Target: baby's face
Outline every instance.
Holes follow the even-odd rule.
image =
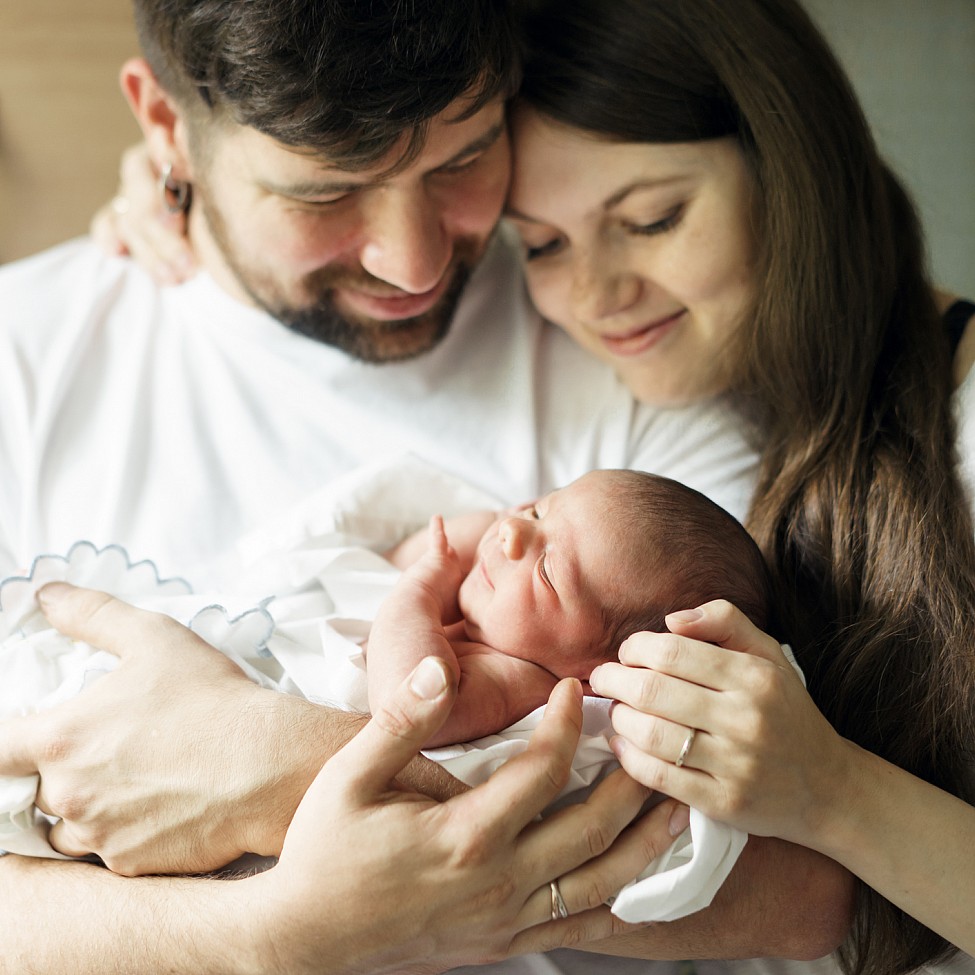
[[[474,567],[461,586],[459,597],[469,639],[540,664],[558,675],[586,679],[593,666],[602,661],[603,622],[600,607],[613,586],[626,584],[621,546],[626,542],[614,528],[609,472],[594,472],[495,522],[479,541]]]

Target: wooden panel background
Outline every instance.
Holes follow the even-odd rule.
[[[138,128],[118,88],[118,70],[124,60],[138,51],[129,0],[0,0],[0,262],[26,255],[86,231],[93,209],[114,192],[120,151],[139,137]]]

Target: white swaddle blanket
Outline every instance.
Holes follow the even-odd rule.
[[[406,457],[357,471],[334,482],[261,531],[243,540],[236,550],[212,568],[211,577],[222,578],[219,597],[197,594],[183,579],[161,579],[153,562],[132,563],[123,548],[79,542],[64,556],[37,557],[28,575],[0,582],[0,718],[45,710],[71,697],[117,665],[115,656],[60,636],[40,613],[34,593],[47,582],[61,580],[111,593],[135,605],[174,616],[238,663],[252,679],[270,687],[349,710],[368,711],[364,663],[360,647],[379,606],[400,573],[377,553],[425,525],[431,513],[454,514],[500,504],[475,489],[412,458]],[[614,900],[612,911],[625,921],[672,920],[706,907],[731,870],[748,837],[693,810],[687,831]],[[459,780],[474,786],[525,747],[544,710],[539,709],[506,730],[477,741],[424,752]],[[0,851],[61,858],[45,840],[50,823],[34,806],[38,777],[0,778]],[[611,733],[608,700],[585,698],[583,731],[570,778],[559,802],[569,801],[617,765],[608,744]]]

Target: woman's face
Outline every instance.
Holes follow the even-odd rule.
[[[751,227],[751,178],[736,141],[730,138],[683,144],[609,142],[547,120],[523,105],[513,112],[515,160],[508,215],[523,241],[528,285],[537,308],[596,357],[610,364],[640,401],[671,406],[722,392],[733,374],[724,349],[753,300],[755,247]]]

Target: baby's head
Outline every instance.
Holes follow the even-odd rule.
[[[596,470],[495,522],[480,540],[475,566],[460,588],[460,602],[469,638],[544,666],[558,676],[575,676],[585,680],[596,664],[617,658],[620,643],[635,631],[665,629],[664,616],[721,597],[734,603],[760,627],[767,626],[768,580],[764,560],[750,536],[733,517],[697,491],[671,480],[633,470]]]

